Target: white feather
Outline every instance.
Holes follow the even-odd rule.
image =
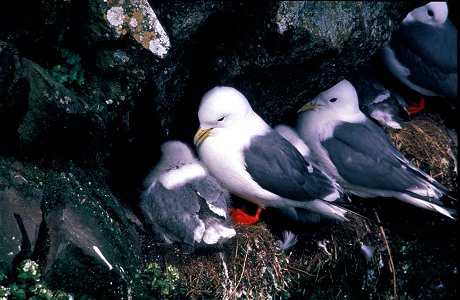
[[[298,239],[296,235],[292,232],[291,231],[283,230],[282,233],[282,240],[277,240],[277,245],[281,250],[286,251],[293,247],[298,241]]]

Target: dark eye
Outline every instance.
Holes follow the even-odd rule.
[[[220,117],[222,118],[218,119],[219,122],[224,120],[224,117]]]
[[[428,10],[427,12],[428,16],[433,17],[434,16],[434,12],[432,10]]]
[[[337,98],[332,98],[328,101],[330,102],[334,102],[337,101]]]

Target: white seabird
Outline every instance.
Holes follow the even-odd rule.
[[[196,247],[220,244],[233,237],[236,233],[227,215],[229,194],[220,186],[214,178],[209,175],[201,164],[194,156],[191,149],[184,143],[179,141],[167,141],[161,147],[162,155],[161,159],[145,180],[146,189],[141,197],[140,207],[146,219],[152,226],[158,238],[163,242],[169,244],[175,242],[184,243]]]
[[[417,8],[410,12],[402,22],[397,30],[393,32],[390,43],[383,48],[382,52],[383,62],[391,73],[403,83],[410,88],[425,96],[442,96],[449,100],[450,104],[456,106],[457,102],[457,30],[448,17],[448,8],[446,2],[430,2],[425,5]]]
[[[194,142],[197,147],[199,157],[209,171],[219,182],[222,186],[237,196],[256,204],[261,208],[269,207],[284,208],[296,207],[310,210],[333,219],[348,220],[345,216],[346,210],[335,205],[334,201],[342,199],[342,192],[334,186],[330,184],[330,180],[319,170],[306,162],[298,150],[276,132],[259,116],[252,109],[245,96],[235,89],[230,87],[215,87],[204,95],[199,106],[198,117],[201,125],[194,138]]]
[[[443,207],[440,199],[448,192],[447,188],[413,165],[401,154],[382,130],[359,110],[357,93],[352,84],[347,80],[343,80],[331,88],[321,93],[311,101],[304,105],[299,111],[296,130],[312,151],[311,155],[315,162],[319,165],[341,185],[346,190],[363,198],[382,197],[392,197],[429,210],[436,211],[450,218],[454,218],[455,210]]]

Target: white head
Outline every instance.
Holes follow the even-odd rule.
[[[210,90],[203,96],[198,112],[198,116],[200,124],[200,128],[196,134],[194,140],[195,145],[199,145],[211,132],[213,130],[241,127],[245,122],[256,116],[245,96],[237,90],[231,87],[219,86]]]
[[[194,155],[191,149],[188,145],[180,141],[174,140],[172,141],[168,141],[162,144],[161,148],[162,156],[161,160],[165,162],[168,165],[172,166],[179,163],[182,164],[193,163],[198,162]]]
[[[198,117],[200,122],[200,127],[203,129],[207,129],[213,127],[221,127],[230,126],[236,122],[239,118],[243,118],[248,112],[252,112],[252,109],[245,96],[237,90],[231,87],[219,86],[208,91],[202,98],[198,113]]]
[[[442,24],[447,20],[448,14],[448,8],[446,2],[430,2],[423,6],[417,8],[411,11],[406,17],[402,23],[416,22],[420,22],[431,25]]]
[[[303,106],[298,112],[301,112],[309,110],[322,111],[327,111],[327,115],[333,115],[340,119],[343,117],[352,116],[361,112],[359,108],[358,97],[354,87],[348,80],[342,80],[331,88],[321,93],[312,100]]]

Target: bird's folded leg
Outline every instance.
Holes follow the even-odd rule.
[[[423,96],[421,96],[419,101],[411,102],[413,101],[408,101],[408,111],[409,115],[413,115],[420,112],[425,109],[425,101]]]
[[[256,213],[253,215],[251,215],[246,212],[242,209],[231,208],[229,209],[231,216],[232,221],[236,224],[249,225],[251,225],[257,223],[259,219],[262,209],[261,207],[258,207]]]

